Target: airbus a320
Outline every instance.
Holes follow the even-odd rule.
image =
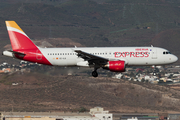
[[[162,65],[170,64],[175,62],[179,59],[174,55],[172,54],[167,50],[162,48],[156,47],[88,47],[54,48],[41,48],[35,45],[31,40],[25,33],[17,24],[15,21],[6,21],[6,24],[12,48],[12,50],[7,50],[3,51],[3,55],[16,58],[19,59],[36,63],[55,66],[73,66],[88,67],[92,67],[95,69],[92,73],[93,78],[98,76],[97,69],[101,68],[109,70],[113,72],[124,72],[128,66],[133,66]]]

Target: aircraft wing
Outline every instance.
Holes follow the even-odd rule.
[[[84,60],[90,62],[88,63],[102,64],[100,65],[106,64],[109,60],[106,58],[99,56],[88,53],[80,50],[74,50],[77,54],[78,52],[77,56],[83,58]]]

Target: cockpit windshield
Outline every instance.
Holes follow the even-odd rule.
[[[163,54],[172,54],[168,51],[164,51]]]

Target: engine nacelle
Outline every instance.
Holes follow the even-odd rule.
[[[114,72],[125,72],[125,61],[109,61],[108,64],[103,67],[105,69],[107,69]]]

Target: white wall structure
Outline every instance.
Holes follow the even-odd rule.
[[[109,114],[109,111],[104,111],[104,109],[100,107],[97,107],[90,109],[90,113],[91,115],[96,117],[100,120],[113,120],[113,116],[110,112]]]
[[[69,113],[47,112],[1,112],[0,119],[1,120],[5,119],[6,120],[113,120],[112,116],[114,116],[108,112],[110,111],[104,111],[104,109],[100,107],[96,107],[92,109],[91,108],[89,113]]]
[[[104,109],[100,107],[96,107],[89,110],[91,111],[89,112],[91,116],[75,116],[71,117],[65,116],[61,117],[64,119],[62,120],[113,120],[113,116],[110,112],[109,114],[109,111],[104,111]]]
[[[129,118],[126,120],[138,120],[136,116],[135,118]]]

